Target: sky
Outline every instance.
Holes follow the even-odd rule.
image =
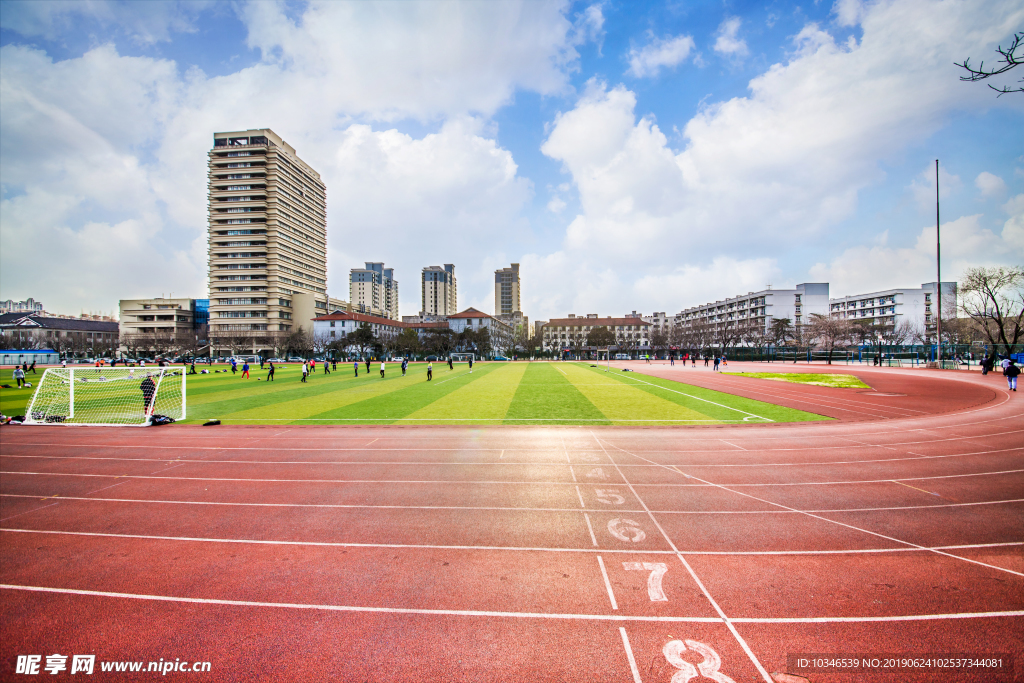
[[[838,1],[576,2],[141,2],[0,0],[0,299],[35,298],[53,313],[116,312],[119,299],[165,296],[207,297],[207,155],[214,132],[271,128],[320,174],[327,188],[328,294],[348,300],[348,270],[376,260],[396,269],[402,316],[419,312],[419,271],[429,265],[455,264],[460,306],[493,312],[493,270],[520,262],[523,312],[533,320],[577,315],[668,312],[765,288],[829,281],[833,297],[935,281],[935,159],[940,163],[943,280],[955,279],[969,266],[1024,265],[1024,93],[999,96],[983,83],[962,83],[956,62],[996,64],[996,49],[1024,29],[1024,6],[1017,0],[942,0]],[[999,84],[1014,84],[1024,74],[1009,72]]]

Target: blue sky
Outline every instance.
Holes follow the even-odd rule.
[[[206,293],[205,158],[214,131],[271,127],[321,173],[328,190],[329,293],[347,299],[347,272],[370,259],[396,268],[403,315],[417,312],[420,267],[454,262],[461,306],[493,307],[492,270],[516,261],[522,263],[524,310],[533,320],[582,313],[667,312],[763,287],[828,280],[834,296],[919,283],[934,279],[934,159],[942,160],[943,273],[954,278],[968,266],[1024,262],[1024,95],[997,96],[981,84],[960,83],[954,60],[995,61],[995,47],[1024,27],[1020,3],[893,0],[886,2],[523,2],[255,3],[0,2],[0,299],[35,297],[53,312],[116,311],[118,299],[167,294],[201,297]]]

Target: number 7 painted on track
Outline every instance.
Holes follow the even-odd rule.
[[[623,562],[624,570],[650,571],[647,583],[649,596],[651,601],[669,601],[664,593],[662,585],[662,580],[668,569],[666,564],[662,563]]]

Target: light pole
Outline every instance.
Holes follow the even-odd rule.
[[[937,274],[936,303],[937,352],[936,358],[940,367],[942,359],[941,338],[941,267],[940,244],[940,224],[939,201],[939,161],[937,158],[935,162],[936,168],[936,252]]]

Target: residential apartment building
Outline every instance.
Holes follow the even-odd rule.
[[[383,262],[366,262],[364,269],[351,269],[350,274],[350,298],[352,312],[373,313],[394,320],[400,320],[399,312],[398,283],[394,278],[393,268],[384,268]]]
[[[674,324],[685,332],[699,326],[705,326],[713,332],[747,329],[768,332],[774,319],[788,318],[796,328],[808,323],[811,314],[829,315],[829,283],[802,283],[791,289],[767,289],[685,309],[674,316]]]
[[[379,316],[367,315],[356,312],[337,312],[317,317],[312,320],[314,334],[330,340],[342,338],[353,332],[364,324],[368,325],[376,337],[395,336],[408,329],[416,330],[421,341],[433,329],[451,329],[457,334],[468,329],[474,330],[489,329],[492,346],[498,350],[504,350],[503,343],[511,331],[503,323],[480,311],[470,308],[465,311],[449,316],[447,320],[411,322],[401,321]]]
[[[830,313],[834,317],[855,321],[866,321],[871,324],[895,328],[899,325],[909,325],[911,330],[923,335],[931,343],[936,342],[936,317],[938,313],[937,282],[923,283],[920,288],[897,288],[830,299]],[[946,317],[955,317],[948,312],[955,310],[957,295],[957,282],[942,282],[942,306],[947,312]]]
[[[35,301],[32,297],[24,301],[14,301],[9,299],[4,301],[0,301],[0,314],[17,313],[31,314],[36,313],[41,313],[44,311],[42,303]]]
[[[467,330],[479,331],[486,328],[489,332],[492,345],[497,349],[505,350],[513,331],[512,327],[500,319],[473,308],[469,308],[461,312],[448,316],[448,326],[457,334]]]
[[[543,324],[540,334],[544,350],[559,353],[567,351],[591,351],[597,349],[587,344],[587,337],[594,328],[604,327],[613,333],[618,347],[635,349],[649,345],[651,325],[638,315],[622,317],[610,317],[601,318],[596,314],[588,314],[584,317],[571,314],[566,318],[553,319]]]
[[[196,327],[197,307],[197,300],[186,298],[161,298],[120,300],[119,305],[119,331],[121,335],[132,334],[157,334],[172,338],[181,334],[193,334]]]
[[[451,315],[457,312],[457,286],[453,264],[444,264],[443,268],[438,266],[423,267],[421,275],[421,303],[420,316],[425,319]]]
[[[297,156],[295,150],[269,128],[236,132],[214,133],[214,144],[208,155],[210,327],[213,335],[238,331],[287,331],[328,309],[326,253],[326,189],[319,174]]]
[[[520,297],[519,263],[513,263],[510,267],[495,271],[495,288],[494,292],[495,300],[494,315],[508,315],[521,310]]]

